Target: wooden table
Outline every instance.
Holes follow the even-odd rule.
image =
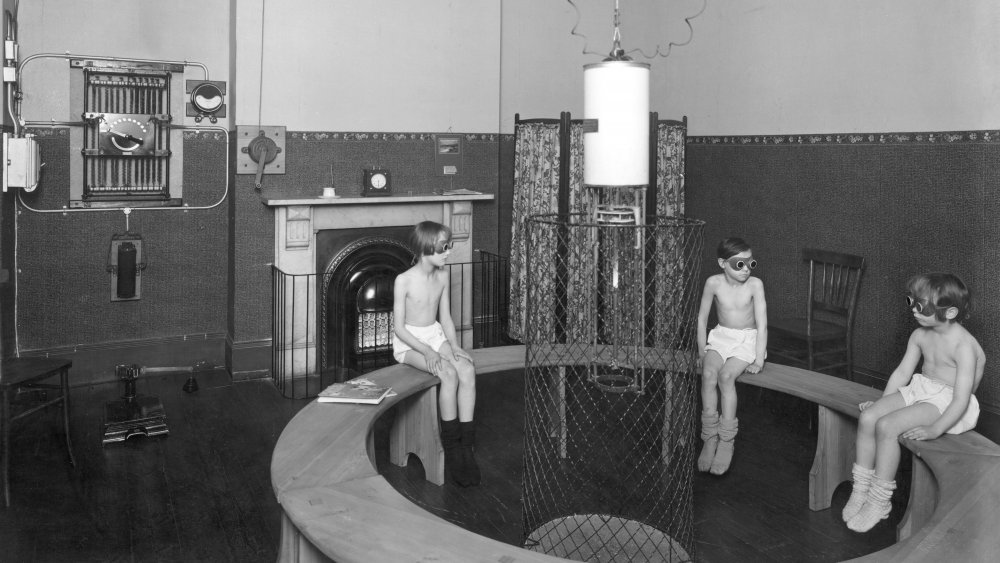
[[[46,408],[61,404],[64,429],[67,448],[71,464],[75,466],[71,443],[69,421],[69,396],[68,373],[72,364],[70,360],[51,358],[37,358],[27,357],[3,361],[0,371],[0,390],[2,394],[0,405],[0,424],[2,436],[2,479],[6,506],[10,507],[9,467],[11,426],[13,422]],[[20,389],[39,389],[60,391],[57,396],[33,405],[16,415],[12,414],[12,399]],[[57,385],[41,382],[57,375],[61,382]]]

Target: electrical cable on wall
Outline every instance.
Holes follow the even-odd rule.
[[[25,58],[18,66],[18,81],[17,94],[8,98],[8,102],[12,97],[17,99],[12,115],[16,130],[20,127],[45,127],[86,126],[86,121],[58,121],[53,119],[48,121],[25,121],[21,116],[21,97],[19,93],[22,89],[20,82],[23,70],[27,64],[37,59],[47,58],[74,59],[97,59],[118,62],[168,64],[197,67],[203,70],[204,80],[209,80],[209,70],[204,63],[193,61],[174,61],[125,57],[116,57],[72,54],[73,53],[38,53]],[[207,210],[217,207],[228,197],[229,183],[229,159],[226,159],[223,194],[214,204],[202,206],[165,206],[135,207],[134,210],[155,211],[180,211]],[[35,213],[68,213],[102,211],[120,211],[120,207],[110,207],[43,209],[33,208],[24,201],[23,195],[18,193],[18,202],[26,209]],[[226,154],[229,153],[231,141],[228,130],[222,127],[210,126],[190,126],[167,124],[166,128],[173,130],[190,130],[194,131],[209,130],[221,131],[226,141]]]
[[[648,54],[640,48],[632,49],[623,54],[640,53],[645,59],[652,59],[658,57],[665,58],[669,56],[673,47],[679,47],[687,45],[693,40],[694,30],[691,21],[703,14],[707,7],[707,0],[702,0],[702,5],[698,12],[690,16],[684,17],[684,22],[689,31],[688,38],[684,41],[679,43],[670,41],[667,45],[665,52],[661,52],[661,47],[658,43],[655,50],[652,54]],[[580,23],[581,10],[573,0],[566,0],[573,8],[577,15],[577,21],[571,31],[571,35],[575,35],[583,38],[584,42],[583,54],[596,55],[603,56],[607,54],[588,50],[588,44],[589,40],[587,36],[577,31]],[[616,18],[619,13],[618,2],[616,0],[615,5],[615,10]]]

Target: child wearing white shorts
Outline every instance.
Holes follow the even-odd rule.
[[[735,357],[748,363],[753,363],[756,359],[757,328],[738,329],[730,328],[719,325],[710,331],[707,337],[706,350],[714,350],[721,356],[724,361],[731,357]]]
[[[440,323],[436,322],[431,325],[422,327],[405,324],[406,329],[418,339],[437,352],[443,344],[447,342],[447,338]],[[412,348],[405,343],[393,333],[393,356],[399,363],[403,363],[406,352]]]
[[[929,403],[935,406],[942,414],[952,402],[954,391],[953,387],[941,381],[915,373],[908,384],[898,389],[907,406],[917,403]],[[949,434],[959,434],[970,430],[976,426],[980,412],[979,402],[973,393],[970,398],[968,407],[958,422],[945,432]]]

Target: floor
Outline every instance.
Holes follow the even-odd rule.
[[[269,473],[271,451],[286,423],[308,401],[284,399],[268,381],[230,383],[225,372],[199,372],[197,393],[183,392],[187,374],[168,374],[142,377],[137,392],[162,400],[171,434],[155,438],[135,437],[121,443],[102,446],[105,403],[120,399],[118,384],[91,385],[72,389],[72,436],[78,466],[70,467],[55,411],[16,422],[12,444],[12,507],[0,511],[0,561],[34,562],[39,561],[275,561],[279,539],[279,509],[271,489]],[[741,429],[732,470],[721,478],[697,473],[694,480],[696,557],[698,561],[837,561],[877,550],[894,542],[894,529],[905,507],[905,485],[897,495],[892,516],[866,535],[849,532],[838,517],[849,490],[846,483],[836,492],[833,509],[813,513],[806,508],[807,478],[815,437],[808,404],[741,386]],[[521,542],[521,465],[523,402],[520,375],[481,378],[477,411],[483,484],[477,488],[438,487],[425,482],[419,461],[401,469],[386,463],[387,419],[376,425],[377,458],[388,480],[419,505],[476,532],[513,543]]]

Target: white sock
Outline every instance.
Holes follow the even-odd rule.
[[[886,481],[874,476],[868,491],[867,500],[857,514],[847,522],[847,527],[856,532],[867,532],[880,521],[888,517],[891,510],[891,497],[896,487],[896,481]]]
[[[855,463],[852,468],[853,484],[852,492],[849,499],[843,509],[842,514],[843,521],[847,522],[859,512],[867,499],[867,495],[871,481],[874,475],[874,469],[865,468]]]

